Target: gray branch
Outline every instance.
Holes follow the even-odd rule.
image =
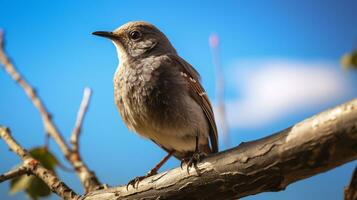
[[[243,143],[236,147],[209,157],[198,164],[197,169],[191,169],[189,175],[185,169],[176,168],[146,179],[140,182],[138,189],[131,188],[127,191],[126,186],[122,186],[91,192],[82,197],[86,200],[91,200],[150,199],[234,199],[269,191],[278,191],[283,190],[290,184],[326,171],[356,159],[357,155],[357,99],[312,117],[280,132],[253,142]]]

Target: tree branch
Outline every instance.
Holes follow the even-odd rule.
[[[73,152],[76,152],[74,153],[78,154],[79,148],[79,138],[81,131],[82,124],[86,113],[87,111],[91,95],[91,89],[87,87],[84,90],[82,101],[78,112],[76,121],[75,126],[72,132],[70,140],[72,144]]]
[[[47,184],[51,190],[62,198],[66,200],[76,200],[80,198],[76,193],[69,188],[66,184],[59,180],[57,176],[51,171],[43,167],[38,161],[34,159],[28,154],[26,150],[21,147],[13,138],[8,128],[0,127],[0,136],[8,145],[11,151],[19,155],[23,162],[20,168],[18,168],[12,172],[7,173],[7,176],[12,178],[18,175],[21,175],[27,172],[32,174],[43,180]]]
[[[62,135],[52,120],[51,116],[47,109],[42,101],[36,93],[34,88],[28,83],[16,69],[7,55],[4,49],[4,33],[0,31],[0,62],[5,70],[16,82],[24,91],[32,102],[39,112],[41,116],[44,126],[46,133],[53,138],[55,142],[56,142],[66,158],[71,164],[74,167],[81,182],[87,192],[102,188],[101,184],[93,172],[89,170],[89,169],[83,161],[78,155],[78,152],[71,149],[65,141]]]
[[[8,180],[12,179],[12,178],[20,176],[25,174],[28,173],[26,166],[22,164],[22,165],[19,166],[1,175],[0,176],[0,183],[5,181]]]
[[[57,143],[66,157],[70,154],[70,150],[59,131],[52,121],[50,113],[47,110],[45,106],[42,101],[36,93],[36,91],[22,76],[16,69],[9,58],[4,50],[4,34],[2,31],[0,34],[0,62],[3,66],[4,69],[18,85],[22,88],[33,104],[39,112],[41,116],[44,126],[46,133],[50,135]]]
[[[356,200],[357,198],[357,166],[354,170],[350,183],[345,189],[344,193],[345,195],[344,199],[347,200]]]
[[[131,187],[127,190],[125,186],[99,190],[100,184],[96,177],[83,162],[78,153],[78,144],[80,129],[85,113],[86,106],[81,106],[71,140],[73,147],[71,148],[65,141],[53,122],[47,110],[33,88],[20,75],[4,52],[2,34],[0,34],[0,62],[11,77],[21,86],[40,113],[47,133],[54,139],[70,163],[74,166],[79,177],[86,190],[86,195],[78,196],[50,171],[46,169],[37,161],[30,156],[12,137],[8,129],[0,127],[0,136],[16,154],[20,156],[23,161],[22,165],[26,170],[15,169],[4,174],[0,178],[5,180],[11,177],[27,172],[40,178],[58,195],[64,199],[73,200],[99,200],[142,199],[233,199],[268,191],[278,191],[295,182],[334,168],[350,161],[357,159],[357,99],[324,112],[284,130],[265,138],[251,142],[243,143],[237,147],[208,157],[200,162],[195,169],[190,169],[188,174],[186,169],[176,168],[142,180],[137,189]],[[346,192],[346,198],[351,193],[355,199],[356,171]],[[81,104],[87,104],[85,94]]]
[[[137,190],[130,187],[128,192],[124,186],[91,192],[84,196],[84,200],[100,200],[159,199],[235,199],[263,192],[284,190],[288,185],[297,181],[334,168],[357,158],[357,99],[349,102],[305,120],[287,129],[265,138],[253,142],[243,143],[237,147],[206,158],[198,164],[197,169],[191,169],[189,175],[185,169],[176,168],[148,178],[141,181]]]
[[[72,132],[70,140],[72,144],[72,150],[71,152],[70,159],[77,172],[78,173],[82,183],[87,192],[103,188],[103,187],[93,172],[88,169],[85,164],[81,158],[79,151],[79,138],[83,121],[89,105],[91,94],[92,93],[90,88],[87,87],[84,89],[82,101],[78,112],[76,121],[75,126]]]

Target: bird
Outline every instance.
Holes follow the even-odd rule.
[[[96,31],[91,34],[110,39],[116,48],[119,64],[113,78],[114,86],[114,100],[121,117],[128,129],[153,142],[167,152],[166,156],[144,176],[137,177],[127,183],[133,187],[145,178],[157,174],[162,165],[172,156],[181,161],[181,169],[183,163],[187,164],[187,170],[206,156],[218,152],[218,135],[212,106],[206,92],[201,84],[200,75],[188,62],[181,58],[167,37],[154,25],[144,21],[131,21],[112,31]]]

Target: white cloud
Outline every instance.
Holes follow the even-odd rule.
[[[263,61],[249,61],[239,62],[234,65],[234,71],[230,73],[226,78],[228,83],[233,81],[236,90],[239,91],[239,98],[227,100],[226,105],[228,123],[231,128],[249,128],[261,126],[271,123],[299,110],[306,109],[333,101],[342,97],[348,92],[348,85],[338,65],[330,62],[304,62],[292,60],[271,59]]]

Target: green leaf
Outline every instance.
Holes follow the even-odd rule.
[[[29,187],[31,180],[31,176],[23,175],[24,176],[17,177],[11,180],[10,185],[10,194],[14,194],[23,190],[24,190]]]
[[[54,155],[46,148],[42,147],[38,147],[31,149],[29,152],[32,157],[40,162],[45,168],[50,170],[54,170],[58,162]]]
[[[18,192],[23,191],[31,198],[29,199],[36,200],[40,198],[40,197],[44,197],[49,195],[52,193],[51,192],[47,185],[40,179],[32,175],[25,175],[18,177],[11,180],[10,185],[10,194],[14,194]],[[37,148],[32,148],[29,152],[32,157],[40,162],[45,168],[50,170],[54,172],[55,168],[58,164],[58,162],[56,158],[47,148],[41,147],[35,147]]]
[[[26,193],[30,198],[31,199],[36,200],[40,198],[40,197],[44,197],[49,195],[52,193],[51,192],[47,185],[40,179],[32,175],[23,175],[23,176],[12,179],[10,185],[10,194],[14,194],[21,191],[25,191]]]
[[[32,176],[34,178],[32,178],[29,186],[25,191],[30,197],[30,198],[35,200],[39,198],[40,197],[45,197],[50,195],[51,193],[51,191],[47,185],[40,179],[36,177]]]

